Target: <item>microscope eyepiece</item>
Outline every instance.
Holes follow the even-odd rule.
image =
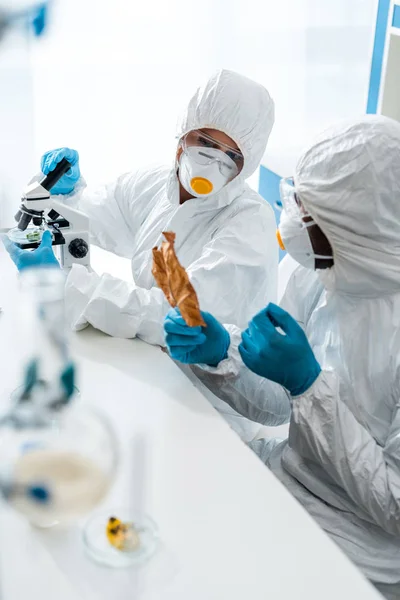
[[[55,184],[59,181],[63,175],[69,171],[72,165],[66,158],[63,158],[56,166],[53,171],[49,172],[40,182],[40,185],[48,191],[50,191]]]

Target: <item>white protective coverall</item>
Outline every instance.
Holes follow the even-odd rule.
[[[180,138],[192,129],[213,128],[224,132],[236,142],[245,157],[243,171],[219,192],[206,198],[194,198],[179,205],[179,189],[176,165],[142,170],[122,175],[113,183],[93,189],[78,184],[76,193],[69,197],[59,197],[62,201],[76,205],[90,217],[92,242],[105,249],[132,260],[133,281],[127,282],[106,274],[101,277],[82,266],[74,266],[69,274],[66,287],[66,304],[68,318],[74,329],[79,330],[89,324],[113,336],[127,338],[139,337],[149,343],[164,345],[163,320],[169,308],[162,292],[156,285],[151,272],[153,247],[161,243],[163,230],[176,232],[176,251],[197,292],[202,310],[211,312],[224,322],[233,322],[243,328],[252,315],[276,297],[277,284],[278,252],[275,235],[276,223],[270,205],[244,182],[257,168],[263,155],[274,120],[274,103],[264,87],[234,72],[224,70],[217,73],[192,97],[180,122],[177,133]]]
[[[243,364],[236,350],[241,336],[236,328],[231,327],[232,341],[230,356],[215,369],[194,367],[195,372],[210,389],[240,413],[263,424],[279,424],[292,411],[288,441],[260,440],[252,443],[252,447],[301,503],[372,582],[389,598],[400,598],[400,124],[384,117],[369,116],[351,124],[341,124],[326,131],[299,161],[294,178],[296,191],[302,203],[327,237],[333,249],[334,268],[316,273],[299,266],[293,274],[281,304],[303,327],[323,371],[309,390],[293,399],[282,387],[250,372]]]

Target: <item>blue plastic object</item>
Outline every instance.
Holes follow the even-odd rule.
[[[391,0],[379,0],[378,5],[374,43],[371,66],[368,97],[366,114],[374,114],[377,112],[381,83],[383,62],[385,50],[386,34],[389,21],[389,13],[391,4]]]
[[[27,496],[38,503],[45,504],[49,502],[51,498],[51,495],[48,489],[43,485],[32,485],[27,488]]]
[[[64,389],[66,396],[66,400],[69,400],[73,395],[75,391],[75,367],[73,363],[69,363],[64,370],[61,375],[61,383]]]
[[[227,353],[230,343],[230,337],[228,331],[210,314],[206,312],[201,313],[207,327],[189,327],[184,320],[177,308],[169,310],[164,322],[165,340],[171,357],[180,362],[187,364],[206,364],[212,366],[217,366],[219,362],[227,357]]]
[[[393,12],[392,25],[394,28],[400,28],[400,6],[397,4],[395,4],[393,8]]]
[[[52,237],[50,231],[45,231],[42,237],[42,241],[39,247],[33,251],[21,249],[5,235],[2,239],[5,247],[14,263],[20,271],[30,267],[36,267],[40,266],[45,267],[55,267],[60,268],[59,264],[54,254],[52,247]]]
[[[15,27],[22,26],[33,33],[36,37],[41,37],[46,30],[48,21],[48,12],[49,2],[47,1],[35,3],[31,2],[27,7],[23,7],[19,10],[4,11],[1,15],[1,22],[2,28],[11,29]]]
[[[310,388],[321,372],[321,368],[315,357],[305,334],[303,330],[290,314],[271,302],[266,308],[261,311],[250,321],[248,329],[242,333],[242,342],[239,346],[239,351],[243,361],[250,370],[263,377],[282,385],[294,396],[300,395]],[[277,331],[278,326],[283,333]]]
[[[64,147],[58,149],[52,150],[44,154],[41,159],[41,170],[45,175],[54,170],[57,164],[64,158],[65,158],[71,163],[72,167],[54,186],[51,190],[51,194],[56,195],[61,194],[65,195],[71,193],[74,189],[80,177],[79,158],[78,151]]]
[[[40,37],[44,32],[47,26],[48,10],[48,3],[46,2],[35,7],[32,11],[32,26],[34,33],[36,37]]]
[[[282,177],[262,165],[260,167],[259,191],[260,195],[273,207],[277,228],[280,221],[282,206],[280,195],[280,184]],[[286,253],[279,248],[279,260],[282,260]]]
[[[36,384],[38,380],[38,362],[37,358],[33,358],[28,364],[25,371],[25,375],[24,384],[22,388],[21,398],[29,398],[31,392]]]

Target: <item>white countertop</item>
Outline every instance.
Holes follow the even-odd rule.
[[[71,600],[83,599],[200,600],[284,599],[335,600],[342,598],[379,599],[378,595],[268,470],[238,438],[185,376],[161,350],[138,341],[113,339],[91,329],[73,336],[73,349],[80,368],[79,386],[83,401],[99,406],[106,412],[118,432],[123,451],[120,475],[109,497],[103,504],[103,508],[134,505],[143,508],[159,525],[162,542],[160,551],[146,567],[139,569],[111,570],[98,567],[84,556],[77,527],[68,532],[35,530],[11,512],[2,508],[0,522],[0,543],[2,600]],[[0,304],[4,311],[0,318],[1,361],[0,376],[3,407],[7,391],[17,386],[18,360],[7,318],[13,308],[13,292],[16,282],[15,271],[0,248]]]

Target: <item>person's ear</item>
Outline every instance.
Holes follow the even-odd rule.
[[[181,144],[179,143],[176,156],[176,159],[178,162],[182,154],[183,150]]]

